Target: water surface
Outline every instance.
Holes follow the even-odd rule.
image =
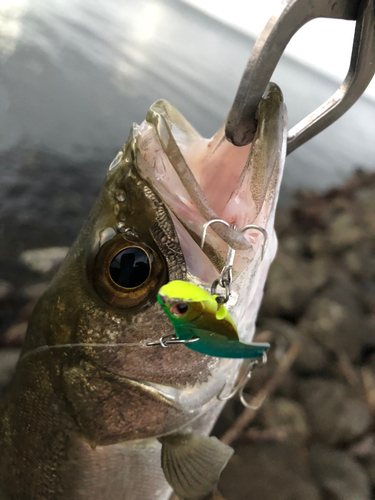
[[[9,273],[8,261],[25,248],[70,244],[78,232],[100,187],[108,165],[127,138],[132,122],[142,122],[151,103],[164,97],[180,110],[203,135],[212,136],[225,119],[254,41],[185,4],[175,0],[101,0],[93,2],[82,0],[3,0],[0,7],[0,260],[3,274]],[[356,168],[375,169],[375,103],[363,98],[337,123],[288,157],[281,201],[287,201],[292,191],[299,187],[322,189],[338,184]],[[336,83],[285,57],[272,78],[282,87],[292,124],[319,105],[337,89]]]

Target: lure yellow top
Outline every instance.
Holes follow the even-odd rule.
[[[230,314],[224,305],[217,302],[216,295],[212,295],[194,284],[176,280],[168,283],[159,290],[158,301],[172,323],[174,327],[177,338],[181,340],[190,340],[194,338],[200,338],[196,342],[185,344],[188,348],[204,354],[217,357],[232,358],[254,358],[261,357],[264,351],[271,346],[267,343],[248,343],[240,342],[235,324]]]

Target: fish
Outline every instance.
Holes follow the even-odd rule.
[[[157,302],[158,291],[170,281],[179,280],[196,285],[207,291],[222,269],[228,245],[236,249],[231,297],[226,306],[237,327],[239,340],[251,342],[268,270],[277,249],[274,218],[286,151],[286,111],[281,90],[274,84],[270,84],[258,107],[256,135],[251,145],[239,149],[226,141],[222,127],[211,140],[201,137],[182,115],[166,101],[159,101],[150,107],[144,122],[133,126],[127,141],[109,167],[103,186],[85,224],[57,273],[34,308],[14,376],[0,412],[0,500],[78,500],[118,498],[130,500],[169,500],[173,490],[180,499],[197,500],[214,495],[220,473],[232,455],[232,449],[209,434],[224,404],[217,396],[235,384],[242,361],[205,355],[181,345],[147,347],[151,341],[174,333],[174,328]],[[240,228],[249,223],[262,226],[268,235],[268,245],[263,257],[261,235],[256,231],[243,234],[221,224],[210,225],[202,250],[200,243],[203,225],[217,216]]]
[[[176,337],[180,340],[191,341],[185,344],[188,348],[207,355],[228,358],[262,358],[264,352],[270,348],[270,343],[246,343],[240,341],[235,323],[229,312],[221,301],[215,300],[221,296],[211,294],[194,284],[176,280],[161,287],[157,297],[159,303],[174,327]]]

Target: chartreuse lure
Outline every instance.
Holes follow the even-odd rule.
[[[206,355],[225,358],[257,358],[262,356],[264,351],[270,348],[269,343],[245,343],[239,340],[238,332],[233,320],[225,306],[216,300],[217,295],[212,295],[196,285],[182,281],[176,280],[168,283],[160,288],[157,299],[159,303],[173,324],[177,338],[181,340],[190,340],[194,338],[199,338],[194,342],[184,344],[189,348]]]

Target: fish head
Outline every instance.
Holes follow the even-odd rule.
[[[38,377],[42,370],[83,436],[94,445],[115,443],[125,440],[165,435],[189,424],[205,411],[219,404],[216,397],[226,383],[234,382],[239,365],[237,361],[202,355],[181,345],[166,348],[146,346],[148,342],[174,333],[174,329],[157,302],[158,290],[168,282],[178,280],[198,285],[206,295],[225,262],[228,241],[237,247],[231,296],[228,306],[238,325],[241,339],[251,340],[266,275],[276,250],[273,220],[285,156],[286,118],[281,92],[274,85],[260,104],[257,135],[252,145],[239,149],[225,141],[222,129],[212,140],[203,139],[168,103],[159,102],[152,106],[144,123],[133,127],[127,142],[111,164],[102,189],[88,219],[57,274],[35,308],[29,326],[19,366]],[[262,235],[253,229],[241,235],[209,229],[202,249],[201,242],[203,224],[215,215],[241,227],[247,224],[259,224],[268,232],[268,247],[262,259]],[[198,315],[202,306],[198,299],[191,311]],[[172,316],[170,305],[160,300]]]
[[[138,139],[136,150],[138,170],[161,197],[172,217],[187,267],[187,281],[217,295],[226,296],[226,291],[219,286],[217,281],[223,270],[230,264],[233,275],[229,300],[226,305],[233,317],[242,340],[251,341],[254,332],[256,316],[258,311],[268,270],[277,250],[277,240],[274,228],[274,221],[286,152],[287,115],[281,91],[275,84],[270,84],[258,107],[257,114],[257,131],[252,143],[243,147],[237,147],[226,141],[223,126],[212,139],[203,139],[177,110],[165,101],[158,101],[150,108],[145,122],[134,129]],[[228,248],[235,250],[233,262],[228,261]],[[204,226],[217,219],[222,219],[225,223],[213,222],[205,233]],[[236,233],[229,228],[224,225],[236,227]]]

